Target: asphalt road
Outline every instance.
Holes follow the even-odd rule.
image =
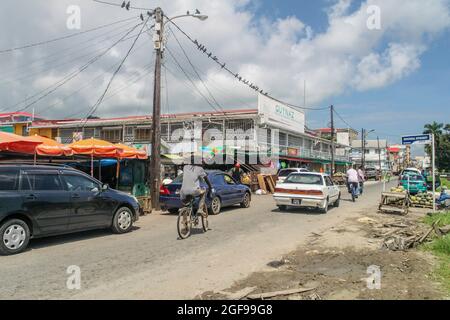
[[[251,208],[247,209],[236,207],[225,209],[221,215],[210,217],[210,231],[205,234],[199,230],[186,240],[177,240],[176,215],[154,214],[141,218],[133,232],[123,235],[114,235],[107,231],[95,231],[31,241],[30,249],[21,254],[13,256],[0,256],[0,299],[189,299],[205,291],[226,289],[235,281],[254,271],[261,269],[269,262],[305,243],[311,233],[320,231],[368,210],[376,210],[382,186],[379,182],[366,187],[365,195],[355,203],[350,202],[348,193],[344,190],[340,208],[333,208],[325,215],[306,210],[294,210],[280,213],[271,196],[253,196]],[[67,289],[68,271],[69,266],[79,266],[81,273],[81,289]]]

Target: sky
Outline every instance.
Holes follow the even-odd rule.
[[[204,45],[227,66],[278,99],[300,106],[319,108],[333,104],[345,123],[336,116],[336,126],[375,130],[370,137],[385,139],[397,144],[401,135],[422,133],[424,124],[436,121],[450,123],[450,61],[450,0],[320,0],[316,1],[296,0],[273,1],[265,0],[134,0],[132,6],[153,8],[160,5],[168,17],[198,9],[210,17],[204,22],[191,18],[179,19],[177,23],[185,32]],[[0,112],[21,110],[32,111],[45,118],[66,118],[86,116],[104,91],[114,71],[127,52],[140,29],[133,30],[127,38],[69,81],[58,86],[95,56],[102,53],[140,21],[137,17],[141,11],[124,9],[87,0],[3,0],[0,15]],[[167,113],[249,108],[257,108],[257,96],[253,91],[222,70],[175,28],[167,29],[167,49],[164,55],[162,77],[162,112]],[[114,79],[103,101],[96,110],[95,116],[110,117],[150,114],[152,108],[154,51],[150,34],[144,33],[139,38],[133,50]],[[132,20],[43,45],[7,52],[3,50],[81,32],[128,18]],[[306,111],[307,126],[312,128],[329,126],[329,111]],[[73,4],[80,8],[80,29],[67,29],[68,9]],[[375,18],[373,8],[379,9],[379,26]],[[107,0],[120,4],[121,0]],[[306,82],[306,100],[303,94]]]

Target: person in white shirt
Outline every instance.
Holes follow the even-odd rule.
[[[354,168],[353,165],[347,172],[347,180],[349,191],[352,195],[353,202],[355,199],[358,195],[359,180],[358,173]]]
[[[360,166],[358,170],[359,188],[359,192],[361,195],[363,194],[365,178],[365,175],[363,166]]]

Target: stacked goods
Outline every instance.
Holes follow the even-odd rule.
[[[416,207],[428,208],[432,208],[433,206],[434,197],[433,197],[432,193],[420,193],[418,194],[410,197],[410,200],[411,206]]]
[[[391,188],[390,192],[391,191],[393,193],[406,193],[406,191],[403,186],[400,186],[396,187]]]

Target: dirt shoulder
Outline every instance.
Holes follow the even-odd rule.
[[[435,283],[431,274],[437,263],[433,256],[419,249],[410,249],[403,251],[396,251],[386,248],[387,235],[395,233],[408,235],[426,233],[427,226],[420,222],[426,211],[419,209],[413,209],[408,216],[387,215],[374,212],[361,211],[359,218],[348,219],[338,225],[320,233],[311,233],[307,244],[275,261],[269,262],[263,270],[253,273],[224,291],[206,292],[196,298],[205,299],[226,299],[232,297],[229,293],[244,292],[247,287],[251,294],[255,294],[301,288],[313,289],[303,293],[276,296],[272,299],[291,299],[295,300],[312,299],[335,299],[339,300],[360,299],[377,299],[381,300],[400,299],[416,300],[433,299],[446,299],[445,292],[439,283]],[[380,289],[369,289],[368,283],[377,282],[368,272],[369,267],[381,270]]]

